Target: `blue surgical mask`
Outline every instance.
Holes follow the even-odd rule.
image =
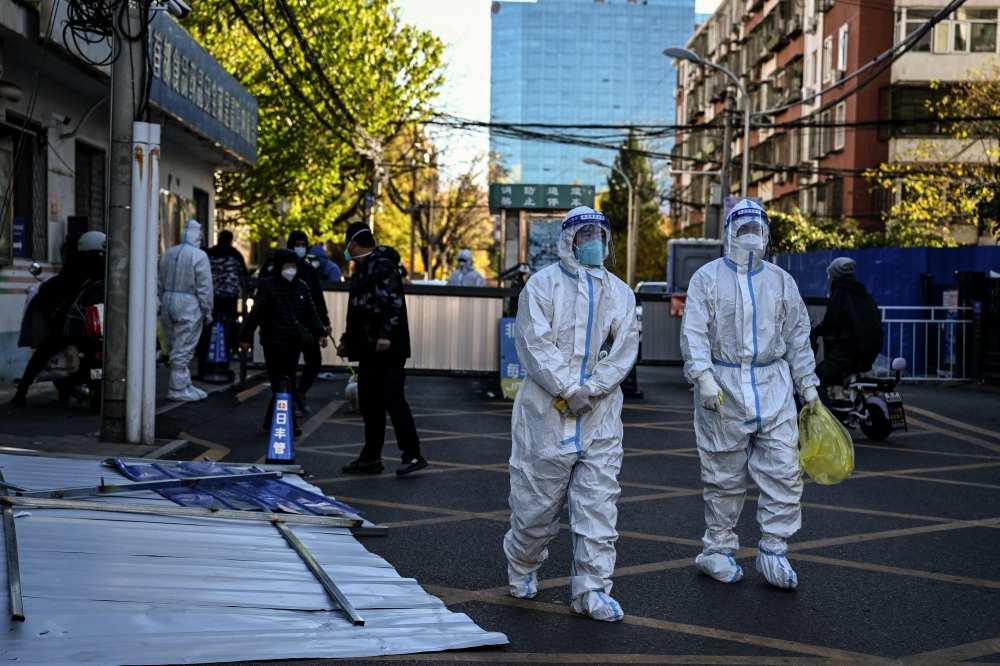
[[[296,247],[292,249],[299,258],[304,258],[306,255],[306,248],[302,247]]]
[[[577,246],[575,250],[575,254],[578,261],[585,266],[592,267],[600,266],[603,262],[605,255],[605,244],[599,240],[589,241]]]
[[[344,253],[344,257],[347,262],[349,262],[353,261],[353,258],[350,253],[348,248],[345,248]]]

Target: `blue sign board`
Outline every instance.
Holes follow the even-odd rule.
[[[290,394],[284,393],[276,393],[274,399],[274,407],[267,455],[266,460],[267,464],[290,464],[294,462],[293,436],[294,427],[292,413],[292,403]]]
[[[251,164],[257,163],[257,133],[258,111],[256,99],[173,19],[165,12],[157,12],[151,22],[149,32],[150,65],[152,72],[150,101],[164,111],[177,118],[241,159]]]
[[[514,340],[515,318],[501,318],[499,322],[500,328],[500,373],[501,387],[505,398],[512,400],[516,397],[517,392],[526,373],[519,360]]]
[[[27,256],[26,230],[26,218],[22,216],[14,216],[12,227],[12,242],[13,256],[19,257],[23,257]]]

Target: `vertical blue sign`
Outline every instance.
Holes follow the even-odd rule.
[[[294,462],[292,405],[290,393],[276,393],[275,398],[268,452],[266,458],[267,464],[290,464]]]
[[[514,340],[515,318],[501,318],[499,322],[500,328],[500,374],[501,388],[506,399],[513,400],[525,375],[525,371],[519,361]]]
[[[13,256],[19,257],[23,257],[27,256],[26,231],[26,218],[22,216],[14,216],[12,227],[12,240]]]
[[[218,363],[225,364],[229,361],[226,343],[225,328],[223,322],[214,322],[212,326],[211,334],[206,361],[209,363]]]

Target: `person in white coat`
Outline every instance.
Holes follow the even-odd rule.
[[[707,528],[703,538],[704,551],[695,559],[698,570],[727,584],[739,581],[744,573],[734,559],[740,543],[734,531],[743,506],[749,477],[759,486],[757,518],[762,530],[755,566],[770,584],[787,589],[797,588],[798,578],[786,559],[787,541],[801,526],[800,502],[803,486],[798,458],[798,434],[795,389],[814,408],[818,400],[814,358],[809,344],[810,318],[792,276],[762,258],[770,235],[765,211],[749,200],[742,200],[724,222],[724,257],[709,263],[697,271],[689,283],[681,332],[681,344],[686,379],[695,384],[695,430],[701,465]]]
[[[483,277],[473,266],[473,257],[470,249],[462,249],[457,258],[458,265],[457,270],[451,273],[448,282],[448,286],[481,287],[485,287],[486,283]]]
[[[202,227],[196,220],[188,220],[183,231],[181,244],[169,248],[160,259],[158,275],[158,293],[160,305],[160,319],[165,341],[169,351],[170,373],[167,396],[168,400],[195,401],[208,397],[206,393],[193,386],[189,370],[202,330],[202,326],[212,324],[213,286],[210,261],[205,251],[201,250],[202,236]]]
[[[610,596],[616,553],[617,499],[621,493],[617,478],[623,456],[621,412],[623,399],[619,386],[633,366],[639,346],[634,293],[602,265],[609,252],[610,230],[606,216],[594,210],[580,206],[564,217],[558,250],[560,261],[531,276],[521,293],[515,325],[515,344],[525,375],[514,404],[512,419],[512,452],[509,460],[511,527],[504,540],[511,596],[531,599],[538,591],[537,571],[548,555],[547,545],[558,532],[562,505],[568,501],[573,553],[570,581],[573,611],[601,620],[616,621],[625,617],[620,605]]]

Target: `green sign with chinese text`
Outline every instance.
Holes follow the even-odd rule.
[[[546,210],[570,210],[579,206],[593,207],[595,199],[595,186],[573,185],[541,185],[492,183],[489,190],[489,207],[495,208],[531,209]]]

